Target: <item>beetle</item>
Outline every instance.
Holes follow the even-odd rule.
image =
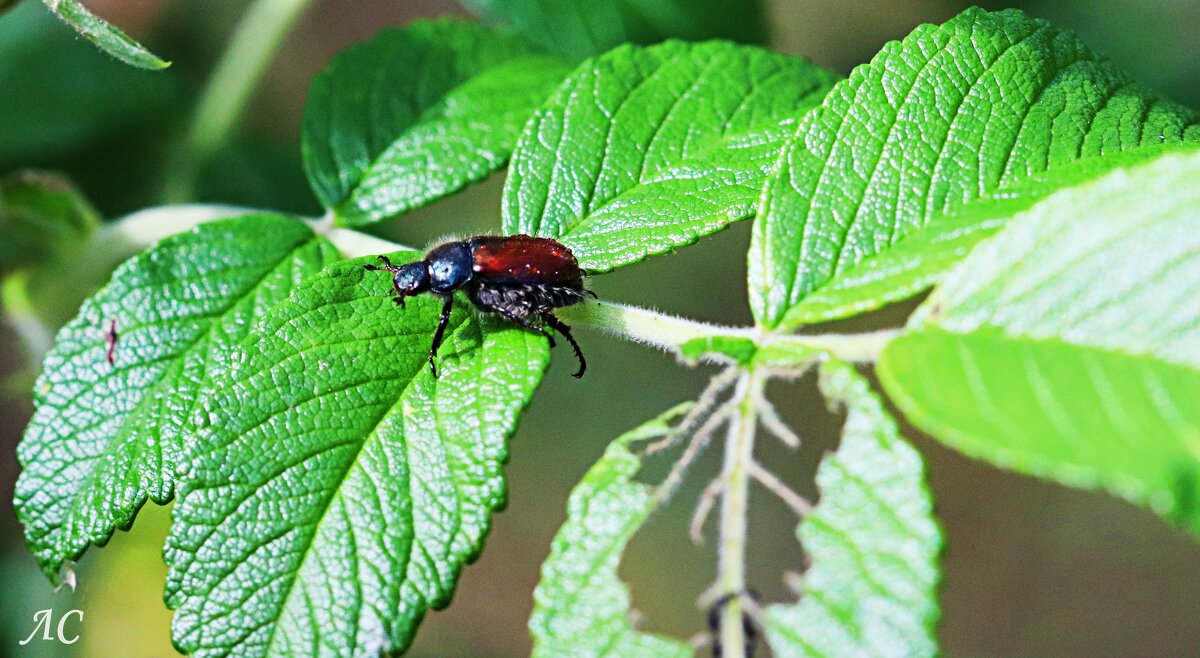
[[[569,340],[579,363],[575,378],[581,378],[586,369],[586,361],[568,326],[553,314],[553,309],[573,305],[594,294],[584,286],[584,272],[568,247],[553,239],[520,234],[509,236],[479,236],[439,244],[428,251],[422,260],[395,267],[386,256],[378,256],[381,266],[369,264],[364,268],[373,271],[387,271],[393,274],[393,301],[403,308],[405,298],[428,292],[444,299],[443,306],[428,358],[432,374],[437,377],[435,359],[451,315],[454,293],[461,289],[478,310],[498,314],[512,322],[546,337],[553,349],[555,341],[542,325],[548,326]]]

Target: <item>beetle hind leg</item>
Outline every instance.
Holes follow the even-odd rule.
[[[507,309],[498,307],[493,310],[510,321],[515,323],[524,328],[535,332],[547,338],[550,347],[554,348],[556,344],[553,336],[542,327],[530,322],[526,317],[518,315]]]
[[[579,362],[579,369],[572,375],[576,378],[581,378],[586,370],[586,361],[578,344],[571,334],[570,327],[559,319],[551,311],[544,311],[540,315],[543,320],[557,332],[566,338],[571,345],[576,356]]]

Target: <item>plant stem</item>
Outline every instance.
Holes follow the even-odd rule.
[[[184,204],[152,207],[132,213],[102,226],[90,239],[86,254],[115,254],[118,262],[166,237],[189,230],[203,223],[229,217],[233,217],[254,211],[243,207],[212,204]]]
[[[789,335],[773,334],[761,328],[739,328],[694,321],[643,308],[606,302],[589,302],[557,310],[558,314],[566,321],[588,326],[635,341],[651,345],[670,352],[677,352],[682,345],[694,339],[713,337],[729,337],[751,339],[761,347],[775,345],[784,347],[791,345],[807,349],[829,352],[842,360],[859,363],[876,361],[885,345],[900,334],[901,330],[892,329],[860,334],[831,334]]]
[[[205,161],[222,143],[241,114],[253,90],[285,35],[311,0],[256,0],[243,16],[213,72],[203,92],[184,143],[168,170],[163,192],[164,203],[182,203],[193,199],[196,174]]]
[[[654,346],[669,351],[675,351],[690,340],[715,336],[724,336],[756,339],[760,335],[755,329],[730,327],[694,321],[638,307],[606,302],[590,302],[557,310],[564,320],[581,323],[622,337]]]
[[[745,649],[744,608],[742,598],[747,590],[745,576],[749,484],[756,429],[756,411],[754,402],[763,387],[763,381],[752,369],[742,374],[733,397],[738,400],[738,408],[729,425],[722,474],[724,480],[719,533],[718,578],[718,591],[723,596],[728,596],[721,610],[719,634],[723,657],[728,658],[746,658]]]
[[[325,236],[345,258],[355,258],[372,255],[380,255],[398,251],[415,251],[413,248],[392,242],[350,229],[329,227],[324,229],[319,225],[313,227],[317,233]]]

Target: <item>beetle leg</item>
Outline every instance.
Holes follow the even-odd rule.
[[[382,271],[384,270],[394,272],[399,268],[393,266],[389,258],[381,255],[376,258],[383,263],[382,267],[371,264],[365,264],[364,269],[371,271]]]
[[[555,348],[555,339],[545,329],[532,323],[525,317],[519,316],[507,309],[497,307],[490,309],[498,313],[507,319],[527,329],[531,330],[540,334],[548,339],[550,348]]]
[[[551,311],[542,311],[541,318],[551,327],[566,338],[571,345],[579,362],[579,369],[572,375],[577,378],[581,378],[586,370],[586,362],[580,347],[573,337],[570,331],[570,327],[559,319]]]
[[[756,606],[758,601],[758,594],[752,590],[743,590],[745,591],[725,594],[715,601],[708,609],[707,620],[713,638],[712,655],[716,658],[721,658],[723,651],[720,639],[720,630],[721,614],[725,606],[729,604],[735,598],[743,598],[743,605]],[[743,608],[742,615],[742,620],[744,639],[743,654],[752,657],[757,639],[757,630],[748,611]]]
[[[438,376],[435,360],[438,351],[442,343],[446,328],[448,325],[451,315],[453,303],[453,295],[446,295],[441,315],[437,327],[435,331],[431,348],[428,357],[429,363],[433,377],[436,379]]]

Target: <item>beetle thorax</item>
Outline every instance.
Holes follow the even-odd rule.
[[[428,265],[431,282],[431,290],[437,293],[448,294],[460,288],[468,282],[473,275],[471,251],[465,242],[452,242],[434,248],[427,254],[425,261]]]

